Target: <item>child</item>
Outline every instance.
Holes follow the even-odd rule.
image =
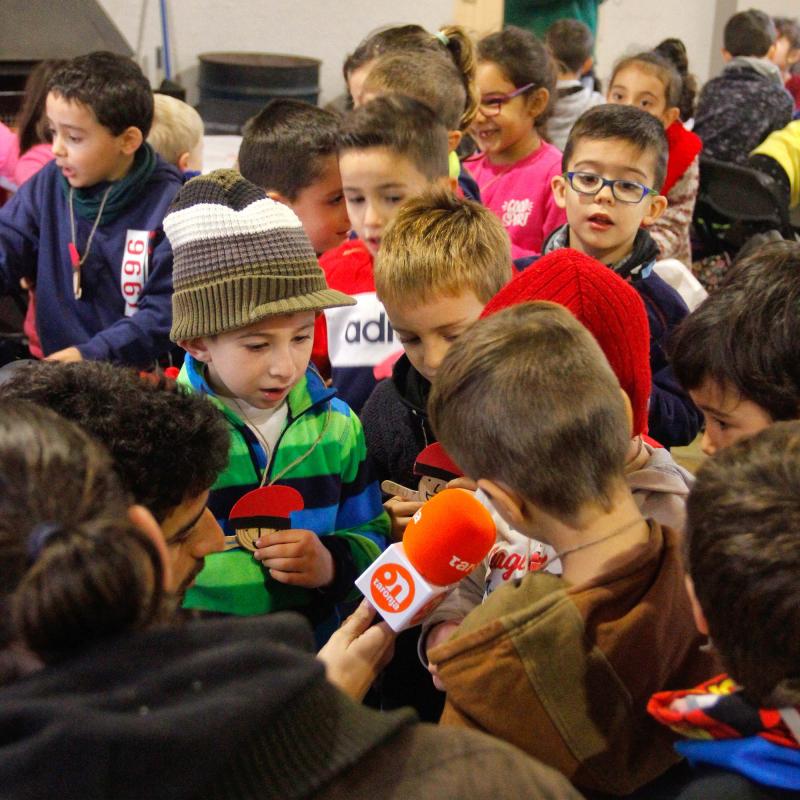
[[[330,112],[301,101],[290,99],[276,99],[270,101],[261,112],[246,123],[238,156],[239,170],[247,180],[263,188],[269,197],[290,207],[299,217],[316,253],[320,255],[342,243],[351,229],[343,194],[337,156],[337,137],[340,125],[340,119]]]
[[[174,165],[189,178],[201,174],[203,161],[203,140],[204,128],[202,119],[196,110],[181,100],[157,92],[154,96],[154,111],[153,122],[147,141],[166,162]]]
[[[418,25],[404,25],[381,30],[367,38],[345,62],[344,71],[355,108],[378,96],[389,93],[397,93],[413,97],[441,114],[443,121],[449,130],[450,176],[457,179],[464,196],[480,201],[480,192],[474,179],[461,163],[456,152],[462,137],[477,113],[478,96],[475,81],[475,50],[470,36],[459,26],[449,26],[432,35]]]
[[[455,185],[448,172],[448,136],[446,127],[432,110],[414,99],[397,94],[378,98],[350,113],[342,123],[339,147],[339,164],[349,217],[359,240],[347,242],[324,255],[320,262],[330,287],[357,296],[356,307],[329,310],[319,321],[314,349],[316,364],[324,366],[329,361],[333,384],[351,407],[359,412],[377,382],[374,369],[389,371],[384,365],[393,363],[403,350],[374,291],[373,260],[379,249],[384,230],[404,200],[414,197],[432,185]]]
[[[644,304],[632,286],[597,261],[579,252],[565,248],[543,257],[516,277],[487,304],[482,316],[487,316],[512,305],[539,300],[555,302],[566,307],[592,334],[602,349],[630,404],[632,436],[625,461],[625,480],[642,514],[680,532],[685,523],[685,503],[693,481],[690,474],[676,464],[666,449],[653,447],[645,436],[651,383],[649,364],[649,329]],[[419,649],[422,660],[426,661],[426,650],[445,640],[463,618],[488,595],[504,583],[524,578],[527,573],[545,569],[556,574],[561,573],[562,565],[552,560],[555,550],[511,528],[495,515],[498,532],[497,542],[487,557],[425,621]]]
[[[421,451],[436,439],[427,420],[426,401],[438,366],[451,343],[477,319],[485,303],[512,277],[509,237],[498,219],[485,207],[441,189],[432,189],[405,203],[387,227],[375,265],[375,287],[397,338],[402,344],[405,353],[395,364],[391,378],[377,384],[362,412],[368,452],[380,481],[388,480],[415,489],[420,479],[414,475],[414,464]],[[435,690],[425,669],[417,657],[417,628],[399,635],[393,660],[384,672],[380,685],[380,708],[389,709],[412,705],[424,721],[437,721],[442,711],[443,695]],[[422,503],[393,495],[384,505],[392,521],[392,537],[397,541]]]
[[[723,57],[727,63],[721,75],[705,83],[699,98],[694,130],[703,142],[704,152],[707,157],[744,165],[751,150],[772,131],[784,127],[792,119],[793,105],[791,97],[784,89],[780,71],[770,59],[775,47],[776,29],[770,17],[761,11],[750,9],[733,15],[725,24]]]
[[[41,61],[31,72],[26,82],[23,103],[16,121],[16,133],[0,123],[0,177],[4,177],[18,187],[54,158],[45,111],[45,105],[51,77],[65,62],[58,60]],[[23,328],[30,354],[37,358],[44,358],[36,327],[35,292],[31,289],[28,281],[23,279],[20,285],[28,290],[28,301]]]
[[[659,192],[667,198],[667,207],[662,215],[650,226],[649,231],[659,248],[659,259],[678,259],[687,267],[692,266],[690,230],[699,184],[699,161],[702,143],[698,136],[685,128],[679,118],[682,89],[682,79],[670,62],[655,53],[649,52],[636,55],[623,59],[616,64],[610,80],[608,99],[610,103],[630,105],[640,108],[657,118],[665,128],[669,149],[666,178]]]
[[[15,122],[15,132],[0,122],[0,177],[5,178],[18,187],[45,165],[54,157],[48,134],[45,107],[50,79],[54,72],[63,65],[63,61],[51,60],[41,62],[34,67],[26,82],[22,106]]]
[[[631,282],[644,301],[648,316],[651,340],[650,363],[653,381],[649,415],[649,434],[665,447],[692,442],[699,429],[700,415],[673,377],[663,349],[670,331],[687,313],[686,305],[677,293],[651,270],[659,250],[645,228],[657,220],[666,208],[666,199],[657,193],[666,173],[667,145],[663,127],[653,116],[631,106],[603,105],[589,110],[577,121],[570,134],[562,163],[563,173],[552,180],[555,202],[565,209],[569,225],[555,231],[545,245],[545,253],[566,245],[594,257]]]
[[[782,79],[785,85],[790,77],[792,67],[800,61],[800,25],[796,19],[785,17],[774,17],[773,21],[777,34],[772,60],[781,72]]]
[[[469,167],[480,188],[483,202],[498,215],[509,233],[512,244],[512,256],[516,258],[539,253],[547,234],[565,221],[564,213],[554,202],[549,187],[551,179],[560,172],[560,151],[543,139],[555,84],[555,67],[545,48],[532,33],[510,27],[481,39],[478,46],[479,57],[477,81],[481,96],[479,112],[470,131],[482,154],[469,160]]]
[[[325,308],[354,302],[346,295],[329,289],[297,217],[285,205],[275,202],[233,170],[219,170],[186,183],[164,223],[175,253],[172,338],[189,353],[178,383],[207,395],[226,417],[231,437],[229,465],[216,482],[208,503],[228,536],[226,552],[211,555],[186,596],[185,607],[242,615],[258,614],[290,608],[300,610],[318,625],[330,618],[333,607],[353,594],[353,581],[381,551],[390,524],[381,506],[380,493],[367,468],[363,433],[358,419],[309,366],[315,314]],[[247,541],[237,536],[228,516],[235,502],[257,487],[277,485],[298,490],[306,507],[291,514],[291,529]]]
[[[365,405],[362,416],[368,449],[380,481],[389,480],[410,488],[417,488],[413,468],[418,454],[436,439],[427,420],[426,401],[438,367],[452,342],[478,318],[484,306],[512,277],[508,236],[496,217],[483,207],[440,189],[432,189],[404,204],[387,228],[375,266],[375,288],[394,332],[405,353],[395,364],[391,378],[378,384]],[[392,520],[392,535],[397,541],[421,503],[393,496],[385,506]]]
[[[797,797],[800,789],[800,732],[796,723],[800,700],[797,682],[797,666],[800,661],[800,598],[796,597],[800,567],[800,422],[782,422],[725,451],[702,466],[688,503],[687,564],[690,577],[687,582],[698,627],[718,653],[726,672],[692,689],[657,693],[647,708],[659,722],[688,738],[675,747],[693,766],[694,780],[676,797],[751,798]]]
[[[547,123],[547,131],[550,141],[561,150],[564,149],[570,129],[579,116],[589,108],[605,102],[602,94],[584,86],[580,79],[582,75],[590,71],[593,63],[592,53],[594,46],[594,39],[588,27],[577,19],[559,19],[548,28],[545,38],[545,42],[556,63],[558,75],[555,100],[552,113]]]
[[[594,338],[564,307],[538,301],[508,308],[480,321],[451,347],[438,371],[429,402],[430,418],[444,448],[490,498],[495,509],[514,529],[552,545],[563,566],[563,578],[539,572],[497,590],[459,626],[452,639],[429,652],[448,693],[442,723],[479,728],[541,757],[582,789],[627,795],[663,773],[677,760],[668,739],[645,715],[651,687],[674,688],[691,675],[702,681],[716,673],[714,659],[701,651],[684,585],[679,534],[643,517],[623,478],[631,426],[619,384]]]
[[[764,245],[755,253],[736,262],[719,288],[677,328],[671,343],[671,362],[677,378],[706,417],[702,444],[703,451],[710,455],[768,426],[774,421],[800,418],[800,371],[797,358],[797,343],[800,339],[800,243],[782,241]]]
[[[164,163],[144,140],[150,128],[153,110],[152,92],[140,69],[129,59],[109,53],[94,53],[71,60],[52,77],[46,105],[55,159],[29,180],[0,212],[0,293],[12,290],[22,278],[37,288],[36,322],[44,356],[57,361],[106,360],[149,368],[169,347],[172,253],[161,229],[162,216],[183,181],[177,169]]]
[[[685,125],[687,129],[693,127],[698,89],[698,84],[696,76],[689,72],[688,57],[685,45],[681,39],[669,37],[658,44],[652,51],[669,61],[677,71],[681,79],[681,94],[678,104],[679,112],[679,118]]]

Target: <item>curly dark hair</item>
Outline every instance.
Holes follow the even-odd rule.
[[[205,398],[185,391],[173,381],[164,378],[144,379],[131,369],[99,362],[74,363],[37,362],[18,368],[0,388],[0,397],[22,399],[47,407],[77,424],[105,446],[110,453],[121,482],[137,502],[147,507],[160,523],[178,505],[210,488],[228,462],[229,434],[223,415]]]

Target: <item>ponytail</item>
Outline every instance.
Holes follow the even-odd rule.
[[[460,120],[459,129],[463,131],[467,129],[474,119],[478,112],[479,98],[476,81],[477,56],[475,46],[464,28],[453,25],[442,28],[434,37],[445,47],[459,71],[464,87],[466,95],[465,107]]]
[[[76,426],[51,411],[24,401],[0,400],[0,652],[0,682],[14,673],[15,652],[29,660],[32,653],[43,663],[57,661],[101,639],[150,624],[160,615],[164,598],[162,561],[155,544],[128,521],[128,496],[122,489],[107,453]]]

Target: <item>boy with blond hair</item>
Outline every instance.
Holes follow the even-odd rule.
[[[202,172],[204,125],[199,113],[187,103],[168,95],[157,93],[154,96],[154,110],[153,123],[147,141],[164,160],[174,165],[183,173],[191,173],[190,178]]]
[[[373,276],[373,260],[380,248],[384,230],[404,201],[414,197],[433,185],[454,188],[455,180],[449,178],[448,155],[448,131],[437,115],[425,105],[411,98],[399,95],[388,95],[377,98],[353,111],[343,120],[339,141],[339,166],[349,218],[358,238],[324,254],[320,262],[330,286],[355,296],[357,303],[354,307],[330,309],[318,325],[314,351],[314,361],[324,372],[329,368],[333,384],[352,408],[358,413],[377,382],[376,369],[381,375],[402,351],[375,291]]]
[[[415,489],[420,478],[412,473],[417,455],[436,438],[427,419],[426,405],[431,383],[449,346],[477,320],[485,304],[512,276],[509,236],[499,220],[488,208],[443,189],[431,189],[404,204],[386,228],[375,264],[375,286],[395,335],[405,351],[395,364],[390,378],[378,384],[361,412],[368,451],[380,481],[388,480]],[[434,689],[426,670],[416,656],[418,632],[416,628],[399,636],[393,661],[385,671],[381,682],[381,705],[384,709],[413,705],[424,720],[436,721],[441,713],[443,695]],[[392,537],[397,540],[422,503],[392,495],[384,505],[392,521]]]
[[[209,505],[226,533],[226,552],[211,555],[186,596],[185,607],[244,616],[293,608],[305,614],[314,624],[329,627],[336,605],[354,595],[353,581],[381,551],[390,526],[368,466],[362,428],[357,418],[309,365],[315,317],[323,309],[353,303],[351,297],[329,289],[298,218],[285,205],[275,202],[233,170],[219,170],[187,182],[164,221],[175,252],[172,338],[188,352],[178,383],[209,397],[225,416],[231,434],[230,461],[212,489]],[[245,495],[263,486],[288,487],[299,493],[303,503],[288,514],[289,529],[270,532],[262,530],[255,541],[231,522],[231,509]]]
[[[498,513],[514,528],[552,546],[563,567],[563,577],[538,572],[498,589],[466,618],[450,640],[429,652],[448,693],[442,723],[479,728],[509,741],[557,768],[581,789],[627,795],[658,777],[677,761],[669,738],[646,716],[645,705],[653,691],[711,678],[717,668],[712,657],[701,651],[684,585],[679,534],[643,517],[624,479],[625,462],[630,442],[630,424],[619,383],[594,338],[564,307],[538,301],[509,308],[476,323],[468,335],[453,344],[438,371],[428,404],[433,426],[446,450],[488,496]]]

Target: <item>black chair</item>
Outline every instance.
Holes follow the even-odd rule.
[[[701,157],[700,162],[700,183],[693,220],[695,234],[703,251],[697,255],[706,256],[723,253],[734,256],[745,242],[753,235],[777,230],[783,238],[795,239],[795,233],[790,222],[788,211],[777,183],[772,177],[753,168]]]

